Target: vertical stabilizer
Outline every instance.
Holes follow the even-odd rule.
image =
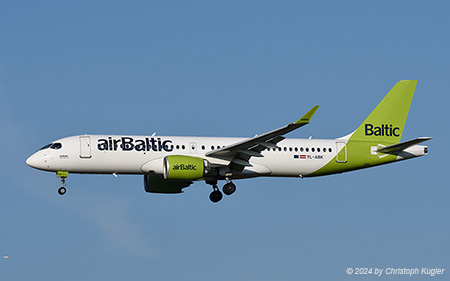
[[[358,140],[377,141],[381,143],[399,143],[403,132],[409,110],[417,83],[417,80],[403,80],[396,83],[396,84],[353,134],[350,138],[350,140]]]

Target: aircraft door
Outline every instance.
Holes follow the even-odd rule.
[[[195,142],[191,142],[190,145],[190,153],[192,154],[196,154],[197,152],[197,146]]]
[[[80,158],[90,158],[92,157],[91,152],[90,136],[81,136],[80,139]]]
[[[336,162],[339,163],[346,163],[347,161],[347,152],[346,143],[344,142],[336,142],[336,147],[337,151]]]

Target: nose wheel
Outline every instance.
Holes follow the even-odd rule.
[[[63,186],[59,188],[58,191],[59,195],[64,195],[66,192],[67,191],[65,187]]]

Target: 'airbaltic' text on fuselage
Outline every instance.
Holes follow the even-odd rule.
[[[392,136],[399,137],[400,135],[399,130],[400,132],[400,128],[398,127],[393,128],[393,125],[383,124],[380,126],[375,126],[371,124],[365,124],[365,135],[368,136],[373,136],[371,135],[378,136]]]
[[[160,138],[154,138],[154,137],[142,139],[134,139],[130,137],[126,137],[116,138],[109,137],[106,139],[98,139],[98,143],[97,148],[101,151],[115,151],[119,150],[126,151],[164,151],[169,152],[173,151],[173,146],[171,140],[164,140]]]

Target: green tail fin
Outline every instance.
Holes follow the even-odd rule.
[[[383,142],[390,143],[400,143],[401,138],[409,110],[417,83],[417,80],[402,80],[397,83],[352,135],[349,140],[362,140]]]

